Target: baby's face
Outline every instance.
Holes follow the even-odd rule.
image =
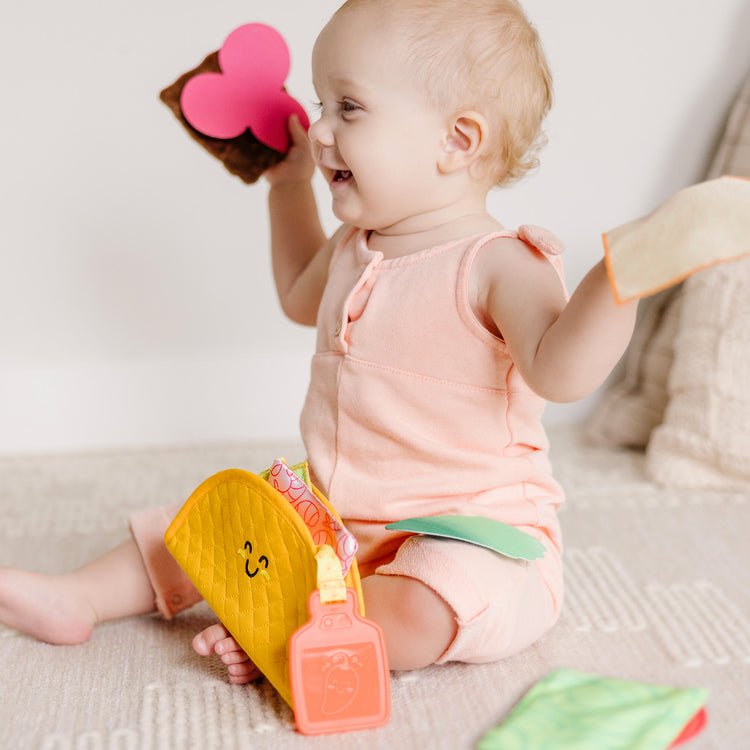
[[[361,228],[397,234],[411,228],[415,220],[434,210],[442,201],[437,160],[443,144],[447,119],[428,104],[405,60],[405,41],[394,23],[383,26],[376,10],[362,8],[335,16],[319,35],[313,53],[313,80],[321,106],[320,118],[311,126],[310,135],[316,160],[331,189],[334,213],[342,221]]]

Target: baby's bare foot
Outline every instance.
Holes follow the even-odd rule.
[[[239,685],[258,679],[261,675],[260,671],[253,663],[235,640],[220,622],[207,628],[196,636],[193,641],[193,648],[198,654],[206,656],[213,654],[219,655],[223,663],[227,665],[230,682]]]
[[[75,583],[68,575],[52,576],[19,569],[0,568],[0,623],[33,636],[38,639],[52,644],[71,645],[87,641],[97,621],[96,613],[88,601],[78,593]]]

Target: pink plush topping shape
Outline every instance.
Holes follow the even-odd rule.
[[[284,84],[289,72],[290,58],[286,42],[276,30],[266,25],[254,23],[241,26],[230,34],[219,52],[220,73],[203,73],[189,80],[182,91],[180,103],[185,118],[193,128],[212,138],[225,139],[236,138],[249,129],[258,140],[277,151],[286,153],[290,146],[287,124],[290,115],[296,114],[305,128],[309,127],[309,121],[303,107],[284,90]]]

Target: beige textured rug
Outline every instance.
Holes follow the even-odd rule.
[[[472,748],[484,733],[501,722],[526,690],[555,668],[563,666],[620,678],[680,686],[706,686],[711,692],[708,731],[685,747],[696,750],[745,750],[750,744],[750,494],[740,492],[667,491],[647,480],[642,454],[586,446],[575,430],[553,430],[553,464],[569,495],[565,510],[567,602],[559,625],[539,643],[508,661],[482,666],[450,665],[392,676],[392,720],[382,730],[309,738],[295,732],[292,714],[265,683],[242,687],[229,686],[220,663],[195,657],[190,647],[191,637],[214,618],[203,604],[168,624],[155,617],[135,618],[101,626],[85,646],[51,647],[0,626],[0,747],[4,750],[142,750],[285,748]],[[235,445],[0,460],[0,565],[18,565],[46,571],[68,570],[120,542],[127,533],[126,516],[133,510],[186,498],[198,483],[215,471],[233,466],[258,470],[278,456],[302,457],[295,445]]]

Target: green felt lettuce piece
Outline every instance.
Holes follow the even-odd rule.
[[[552,673],[529,690],[502,725],[488,732],[477,745],[478,750],[601,750],[666,750],[705,703],[708,696],[707,690],[693,688],[683,689],[601,677],[562,668]]]
[[[455,539],[468,542],[491,549],[508,557],[530,561],[545,556],[545,547],[539,540],[511,525],[482,517],[450,515],[440,515],[427,517],[412,518],[386,525],[387,530],[398,530],[428,535]]]

